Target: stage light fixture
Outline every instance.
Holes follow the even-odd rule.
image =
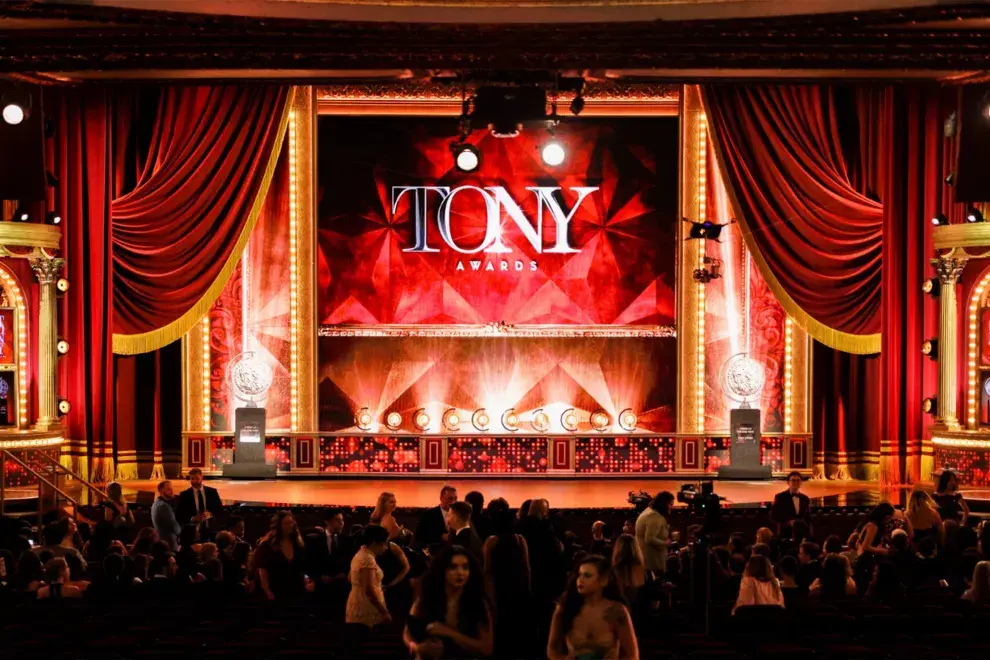
[[[458,432],[461,421],[459,412],[455,408],[450,408],[443,413],[442,421],[443,427],[449,432]]]
[[[374,418],[368,408],[365,407],[358,410],[355,416],[355,425],[360,429],[364,431],[369,431],[371,427]]]
[[[395,411],[391,411],[386,417],[385,421],[387,428],[393,431],[397,431],[401,426],[402,421],[402,417],[400,413]]]
[[[16,102],[5,102],[2,111],[2,115],[5,122],[10,125],[20,125],[28,115],[27,109]]]
[[[937,359],[938,349],[938,338],[932,338],[924,341],[921,349],[923,354],[933,359]]]
[[[934,297],[938,297],[940,293],[940,281],[936,278],[929,278],[923,281],[922,289],[924,293],[932,295]]]
[[[592,428],[599,432],[604,432],[609,427],[609,416],[605,411],[599,410],[591,415],[590,421]]]
[[[566,155],[564,148],[558,141],[554,140],[545,144],[542,149],[541,154],[542,160],[544,164],[550,167],[555,167],[560,165],[564,162]]]
[[[18,205],[12,215],[10,220],[16,222],[24,222],[29,221],[30,215],[26,207]]]
[[[934,226],[941,226],[949,224],[947,217],[942,213],[938,213],[934,216],[933,216],[931,221]]]
[[[66,399],[59,398],[57,405],[57,409],[60,415],[67,415],[71,410],[71,406],[70,402]]]
[[[632,410],[627,408],[621,412],[618,417],[618,422],[621,428],[628,432],[635,431],[638,423],[638,418]]]
[[[53,225],[60,225],[62,221],[62,217],[54,211],[49,211],[46,216],[46,223]]]
[[[975,207],[971,207],[967,213],[966,218],[967,222],[972,223],[976,223],[983,222],[985,219],[981,211]]]
[[[473,413],[471,421],[476,430],[483,432],[488,431],[490,423],[490,416],[484,408],[479,408]]]
[[[511,432],[515,432],[519,430],[518,423],[519,423],[518,416],[514,408],[505,410],[501,418],[501,423],[505,429]]]
[[[480,167],[481,157],[481,153],[479,149],[472,145],[464,143],[455,143],[451,145],[451,150],[454,156],[455,166],[458,171],[466,173],[474,172]]]
[[[534,410],[532,425],[535,430],[541,433],[546,433],[550,427],[550,419],[548,414],[542,409]]]
[[[63,293],[67,292],[70,287],[69,281],[65,278],[59,278],[56,282],[56,288],[58,292]]]
[[[933,397],[929,397],[924,399],[922,405],[922,409],[924,413],[933,415],[937,414],[937,398]]]
[[[951,172],[945,177],[944,182],[948,185],[953,185],[955,181],[955,172]]]
[[[58,341],[56,347],[57,351],[60,355],[64,355],[68,353],[70,349],[69,342],[63,339]]]
[[[561,426],[566,430],[570,432],[576,432],[578,429],[578,417],[574,408],[568,408],[561,414]]]
[[[59,182],[57,178],[50,170],[46,170],[46,182],[48,186],[54,188],[58,188]]]
[[[412,421],[415,428],[420,431],[425,431],[429,429],[431,419],[428,413],[424,408],[419,409],[413,414]]]

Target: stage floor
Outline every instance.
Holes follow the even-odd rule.
[[[543,480],[500,478],[435,480],[417,479],[331,478],[320,480],[298,480],[251,481],[208,479],[208,485],[216,487],[226,504],[277,505],[373,506],[382,491],[394,492],[399,507],[431,507],[437,505],[440,489],[446,482],[456,487],[461,498],[472,489],[482,492],[487,500],[502,496],[514,507],[526,499],[546,498],[554,508],[629,507],[628,492],[643,490],[654,494],[660,490],[678,491],[682,485],[698,481],[648,478],[615,479]],[[812,500],[813,506],[853,506],[872,505],[884,500],[902,504],[913,486],[882,488],[874,482],[854,481],[807,481],[802,489]],[[770,502],[775,494],[787,487],[784,481],[756,482],[717,481],[713,482],[715,492],[725,498],[728,506],[751,507]],[[126,497],[150,505],[158,482],[143,480],[122,482]],[[182,480],[175,480],[176,493],[186,487]]]

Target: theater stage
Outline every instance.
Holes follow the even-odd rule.
[[[419,479],[342,479],[303,480],[239,481],[211,478],[207,484],[218,489],[226,504],[278,505],[373,506],[382,491],[395,493],[399,507],[412,508],[436,506],[441,485],[449,483],[457,488],[461,496],[472,490],[479,490],[488,499],[503,497],[514,507],[527,499],[546,498],[554,508],[629,507],[627,492],[643,490],[654,493],[660,490],[678,491],[681,485],[697,481],[645,478],[586,480],[535,480],[530,478],[425,480]],[[802,489],[812,500],[813,506],[855,506],[872,505],[884,500],[902,503],[912,486],[882,488],[873,481],[807,481]],[[716,481],[715,492],[726,499],[726,505],[749,508],[771,501],[774,495],[786,487],[783,481],[757,482]],[[123,481],[126,496],[140,503],[151,504],[157,481]],[[185,488],[180,480],[175,483],[176,491]]]

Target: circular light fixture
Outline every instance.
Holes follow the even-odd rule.
[[[555,167],[560,165],[564,162],[566,154],[564,149],[559,142],[551,141],[544,145],[541,152],[541,156],[544,164],[551,167]]]
[[[430,417],[428,413],[424,408],[419,409],[413,414],[412,421],[415,428],[420,431],[425,431],[429,429],[430,423]]]
[[[57,351],[60,355],[64,355],[68,353],[70,348],[69,343],[65,340],[59,340],[57,344]]]
[[[535,430],[541,433],[546,433],[550,427],[550,419],[548,414],[542,409],[534,410],[532,425]]]
[[[568,408],[561,414],[561,426],[566,430],[570,432],[576,432],[578,429],[578,417],[574,408]]]
[[[53,211],[47,212],[46,219],[48,224],[57,225],[61,224],[62,218],[59,214]]]
[[[501,422],[504,428],[509,431],[514,432],[519,430],[518,423],[519,423],[518,416],[513,407],[504,412],[501,418]]]
[[[923,292],[934,296],[938,296],[940,292],[940,281],[936,278],[929,278],[924,281],[922,287]]]
[[[923,412],[927,414],[936,414],[937,410],[937,399],[933,397],[928,397],[923,400],[922,407]]]
[[[65,399],[59,399],[57,406],[58,411],[60,415],[67,415],[71,410],[71,405],[69,401]]]
[[[391,411],[386,417],[385,421],[386,425],[389,429],[394,431],[399,430],[402,422],[402,417],[400,413],[396,411]]]
[[[369,431],[371,427],[374,418],[368,408],[366,407],[359,409],[355,416],[355,423],[358,428],[364,431]]]
[[[64,293],[68,291],[70,287],[69,281],[65,278],[59,278],[56,283],[56,287],[58,291]]]
[[[20,105],[16,103],[8,103],[3,106],[2,115],[4,120],[7,124],[14,125],[20,124],[26,117],[25,109]]]
[[[984,217],[981,211],[973,205],[968,211],[966,217],[967,222],[972,223],[978,223],[984,221]]]
[[[484,432],[488,431],[490,423],[490,417],[484,408],[479,408],[473,413],[471,421],[476,430]]]
[[[469,144],[456,144],[451,147],[454,154],[455,166],[458,171],[468,173],[476,171],[479,168],[481,160],[481,151],[474,146]]]
[[[931,357],[935,359],[937,355],[938,345],[938,339],[928,339],[923,342],[921,349],[922,353],[927,356]]]
[[[444,412],[442,419],[442,423],[445,429],[449,432],[458,432],[461,421],[459,412],[454,408],[450,408]]]
[[[931,221],[933,225],[937,226],[941,226],[949,224],[947,217],[942,213],[938,213],[932,217]]]
[[[590,421],[591,425],[596,431],[603,432],[608,428],[610,420],[608,415],[604,410],[599,410],[591,415]]]
[[[635,431],[638,420],[636,415],[632,410],[627,408],[621,412],[618,417],[618,422],[621,428],[628,432]]]

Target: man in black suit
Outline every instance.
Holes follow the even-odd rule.
[[[443,542],[447,540],[448,519],[451,505],[457,501],[457,492],[455,488],[445,484],[440,491],[440,505],[427,511],[422,515],[416,528],[415,539],[419,548],[427,548],[432,545]]]
[[[798,519],[809,522],[810,512],[810,499],[800,491],[803,476],[797,471],[792,471],[788,476],[788,489],[776,495],[770,513],[771,520],[779,526],[786,524]]]
[[[322,558],[319,574],[331,578],[346,577],[350,570],[350,564],[356,552],[355,542],[352,536],[343,533],[345,524],[343,513],[340,509],[326,509],[324,520],[324,527],[318,556]]]
[[[192,523],[204,527],[208,527],[208,521],[222,514],[224,510],[218,491],[203,484],[203,472],[198,468],[192,468],[188,474],[191,487],[180,494],[176,508],[176,519],[181,526]]]
[[[472,506],[466,502],[454,502],[450,507],[449,525],[450,531],[450,539],[452,544],[464,547],[479,563],[480,568],[484,566],[484,555],[483,544],[479,536],[471,526]]]

